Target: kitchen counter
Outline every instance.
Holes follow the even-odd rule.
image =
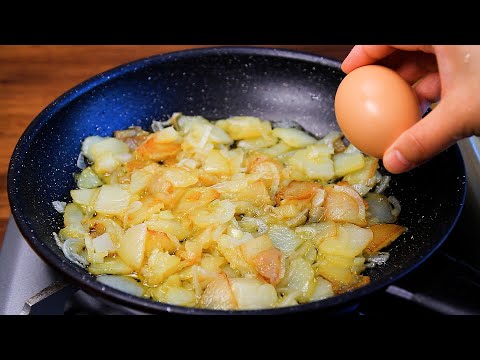
[[[105,46],[100,45],[90,46],[79,45],[67,46],[21,45],[23,46],[0,46],[0,121],[1,125],[0,140],[0,247],[2,242],[10,211],[7,193],[7,174],[9,161],[14,148],[20,136],[36,115],[57,97],[72,87],[94,75],[124,63],[152,55],[204,46],[200,45],[150,45],[146,46],[126,45]],[[353,45],[284,45],[279,47],[314,53],[342,60],[348,53]]]

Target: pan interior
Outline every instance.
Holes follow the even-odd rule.
[[[62,215],[53,210],[52,201],[70,201],[69,191],[76,186],[72,174],[78,171],[76,162],[82,140],[89,135],[111,136],[113,131],[135,125],[150,130],[151,120],[166,120],[174,111],[190,115],[201,115],[209,119],[219,119],[237,115],[250,115],[277,122],[294,122],[316,136],[322,136],[333,130],[338,130],[333,107],[335,92],[344,75],[339,67],[339,62],[316,56],[280,50],[253,48],[219,48],[189,51],[164,55],[141,60],[112,70],[79,85],[54,102],[36,118],[19,141],[10,165],[8,181],[9,195],[13,214],[23,234],[35,250],[52,265],[91,291],[133,306],[154,311],[166,310],[166,305],[130,296],[108,288],[104,290],[88,273],[66,260],[54,241],[51,233],[62,228]],[[460,212],[465,194],[465,173],[459,149],[454,146],[423,166],[406,174],[393,176],[388,194],[394,194],[403,206],[399,222],[409,230],[389,248],[391,256],[387,263],[369,271],[373,283],[363,288],[331,299],[298,307],[304,309],[320,308],[348,301],[389,283],[413,268],[441,244],[453,226]],[[167,307],[172,311],[189,312],[179,307]]]

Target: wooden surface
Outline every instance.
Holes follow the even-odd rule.
[[[7,193],[7,184],[6,177],[9,161],[14,148],[20,136],[35,116],[53,100],[70,88],[96,74],[127,62],[151,55],[203,46],[199,45],[191,46],[187,45],[115,46],[85,46],[81,45],[65,46],[24,46],[0,46],[0,198],[0,247],[2,242],[6,225],[10,214],[10,210]],[[342,60],[351,49],[352,45],[283,45],[278,47],[293,49],[324,55]]]

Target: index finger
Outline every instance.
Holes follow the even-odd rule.
[[[355,45],[342,63],[341,68],[347,74],[353,70],[361,66],[372,64],[396,51],[394,47],[387,45]]]
[[[346,74],[361,66],[372,64],[388,56],[397,50],[414,51],[421,51],[427,53],[433,53],[434,51],[433,47],[428,45],[359,45],[355,45],[352,49],[343,62],[341,68]]]

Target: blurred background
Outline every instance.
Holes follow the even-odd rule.
[[[7,174],[9,161],[14,148],[20,136],[34,118],[40,112],[51,102],[66,91],[81,82],[99,73],[127,62],[154,55],[169,52],[202,47],[217,46],[215,45],[75,45],[66,46],[62,45],[26,45],[12,46],[0,46],[0,231],[0,248],[4,235],[5,229],[10,213],[10,209],[7,193]],[[322,55],[340,60],[344,59],[354,45],[255,45],[290,49]]]

